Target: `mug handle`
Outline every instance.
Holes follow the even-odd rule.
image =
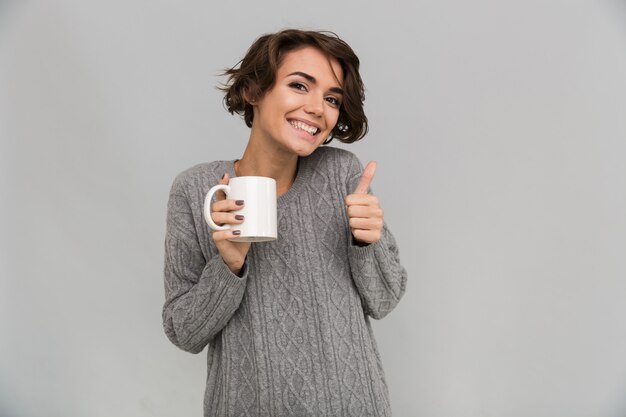
[[[203,211],[205,219],[211,229],[217,231],[230,229],[230,225],[226,224],[222,226],[215,224],[211,216],[211,203],[213,196],[217,191],[222,190],[226,193],[227,197],[230,193],[230,186],[226,184],[219,184],[212,187],[207,194],[205,198]]]

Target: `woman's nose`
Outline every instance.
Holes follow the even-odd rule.
[[[317,116],[321,116],[322,115],[324,110],[323,103],[323,98],[317,98],[311,97],[307,102],[304,107],[304,111],[309,114]]]

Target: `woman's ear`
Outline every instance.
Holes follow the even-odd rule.
[[[257,101],[255,97],[246,89],[243,93],[244,100],[249,104],[251,105],[255,105]]]

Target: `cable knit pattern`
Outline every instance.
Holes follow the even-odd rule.
[[[353,245],[344,202],[344,197],[355,189],[363,167],[353,153],[337,148],[321,147],[308,157],[300,159],[297,178],[289,191],[278,198],[278,240],[252,244],[241,277],[232,274],[223,262],[210,236],[210,231],[202,216],[204,196],[226,171],[235,178],[233,161],[219,161],[197,165],[181,173],[174,181],[169,197],[165,246],[165,301],[163,315],[165,333],[172,342],[183,350],[198,353],[208,346],[208,368],[204,416],[329,416],[391,416],[389,396],[369,317],[381,319],[395,307],[405,291],[406,271],[400,264],[395,240],[385,225],[380,242],[363,247]]]

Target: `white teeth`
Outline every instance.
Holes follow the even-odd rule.
[[[307,132],[312,135],[314,135],[317,133],[318,129],[314,127],[308,125],[302,122],[298,121],[290,121],[289,123],[294,127],[300,130],[303,130]]]

